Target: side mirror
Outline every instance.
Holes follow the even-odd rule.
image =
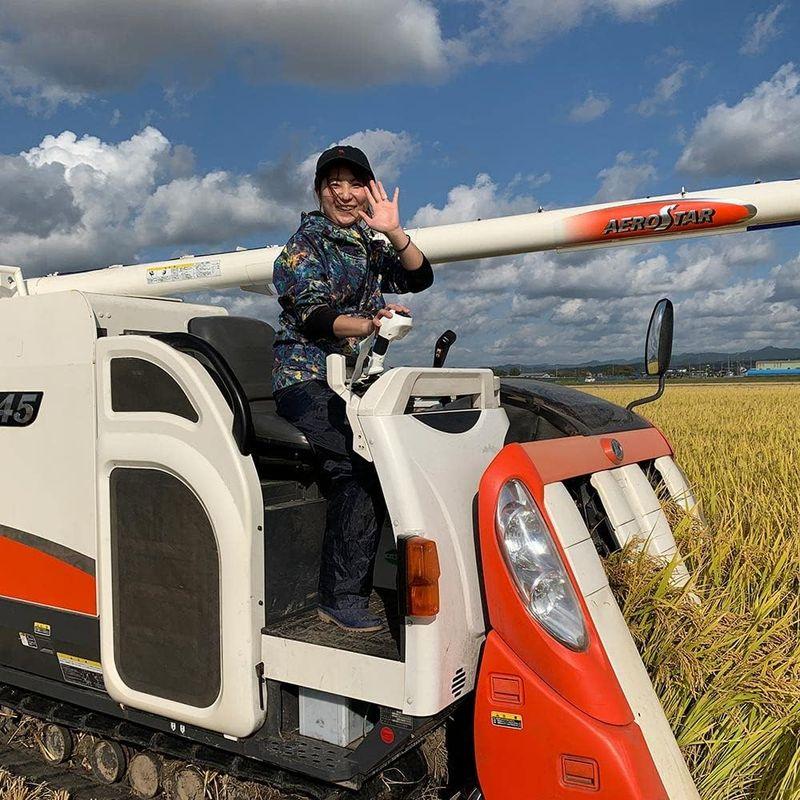
[[[658,376],[659,380],[658,390],[652,395],[634,401],[628,404],[626,409],[630,411],[637,406],[657,400],[663,394],[665,385],[665,376],[670,364],[672,352],[674,317],[673,303],[668,299],[664,298],[656,303],[651,316],[647,332],[645,350],[645,371],[648,376]]]
[[[672,301],[664,297],[655,306],[649,323],[646,341],[645,364],[647,376],[661,376],[668,370],[672,353],[674,313]]]

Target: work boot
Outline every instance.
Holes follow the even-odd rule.
[[[320,619],[334,624],[347,631],[358,633],[374,632],[383,629],[383,623],[380,618],[372,614],[366,609],[355,608],[351,609],[334,609],[320,605],[318,609],[318,615]]]

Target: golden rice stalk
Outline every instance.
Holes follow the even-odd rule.
[[[691,584],[682,591],[673,590],[665,579],[663,567],[639,553],[625,551],[608,559],[610,580],[676,736],[704,800],[800,800],[800,385],[743,385],[669,386],[663,400],[640,409],[666,434],[702,502],[708,522],[707,528],[668,509],[679,546],[694,576]],[[629,387],[589,390],[615,402],[626,403],[642,390]]]

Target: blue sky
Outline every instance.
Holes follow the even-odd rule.
[[[400,184],[404,221],[422,225],[636,196],[800,176],[800,8],[793,2],[653,0],[347,0],[162,1],[156,4],[101,0],[42,1],[4,0],[0,17],[0,262],[20,264],[28,275],[285,241],[309,201],[308,164],[323,147],[347,138],[365,149],[390,185]],[[796,346],[800,297],[800,231],[792,230],[560,256],[545,253],[438,267],[435,289],[412,299],[418,326],[407,347],[410,360],[425,359],[438,332],[449,326],[461,333],[453,363],[531,362],[635,355],[653,302],[664,292],[676,301],[676,350],[737,349],[768,344]],[[273,321],[278,307],[273,299],[232,292],[201,299]]]

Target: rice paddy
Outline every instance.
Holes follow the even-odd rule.
[[[651,677],[704,800],[799,800],[800,792],[800,385],[721,385],[669,386],[661,401],[637,409],[664,431],[703,506],[708,525],[691,520],[676,509],[670,510],[679,546],[695,577],[684,593],[670,589],[662,571],[646,558],[629,553],[613,556],[608,565],[615,590]],[[622,405],[644,393],[641,387],[593,387],[587,391]]]

